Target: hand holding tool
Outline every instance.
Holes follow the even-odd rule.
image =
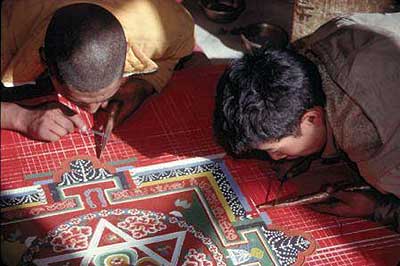
[[[303,205],[322,202],[332,198],[334,193],[338,191],[352,192],[363,191],[371,191],[375,190],[370,186],[365,184],[344,184],[334,187],[333,187],[332,191],[321,191],[304,195],[298,196],[292,198],[286,199],[279,199],[270,201],[263,204],[258,205],[257,208],[285,207]]]

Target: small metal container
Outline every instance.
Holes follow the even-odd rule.
[[[245,47],[248,49],[248,47],[255,48],[260,48],[266,45],[277,48],[286,48],[289,44],[289,38],[287,32],[280,26],[264,22],[259,22],[261,23],[250,24],[244,27],[238,28],[231,30],[231,34],[240,34]]]
[[[245,10],[245,0],[200,0],[199,3],[205,14],[209,19],[215,22],[220,23],[229,23],[233,21],[238,18],[241,13]]]

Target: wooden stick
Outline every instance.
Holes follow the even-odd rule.
[[[304,205],[322,202],[327,200],[331,198],[333,193],[339,191],[353,192],[358,191],[370,191],[374,189],[367,185],[356,185],[352,184],[351,185],[343,186],[338,188],[331,192],[327,192],[327,191],[308,194],[284,200],[270,201],[266,203],[255,206],[258,208],[264,208],[283,207],[296,206],[300,205]]]

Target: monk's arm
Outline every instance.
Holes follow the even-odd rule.
[[[6,102],[1,102],[1,127],[2,129],[6,129],[18,131],[22,131],[23,129],[23,117],[25,112],[24,108],[14,103]]]

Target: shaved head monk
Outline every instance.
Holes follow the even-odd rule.
[[[180,59],[191,54],[194,46],[194,26],[192,18],[184,8],[173,0],[163,1],[152,0],[136,1],[92,1],[92,3],[76,3],[76,1],[2,1],[2,32],[1,73],[2,83],[1,128],[18,131],[32,138],[45,141],[55,141],[77,129],[86,131],[87,127],[78,114],[73,113],[64,106],[54,102],[28,107],[17,102],[18,97],[6,97],[22,91],[28,96],[39,94],[59,94],[90,113],[95,113],[101,108],[106,110],[109,101],[115,99],[124,103],[117,122],[122,121],[140,106],[143,101],[154,92],[160,92],[170,78],[175,66]]]

